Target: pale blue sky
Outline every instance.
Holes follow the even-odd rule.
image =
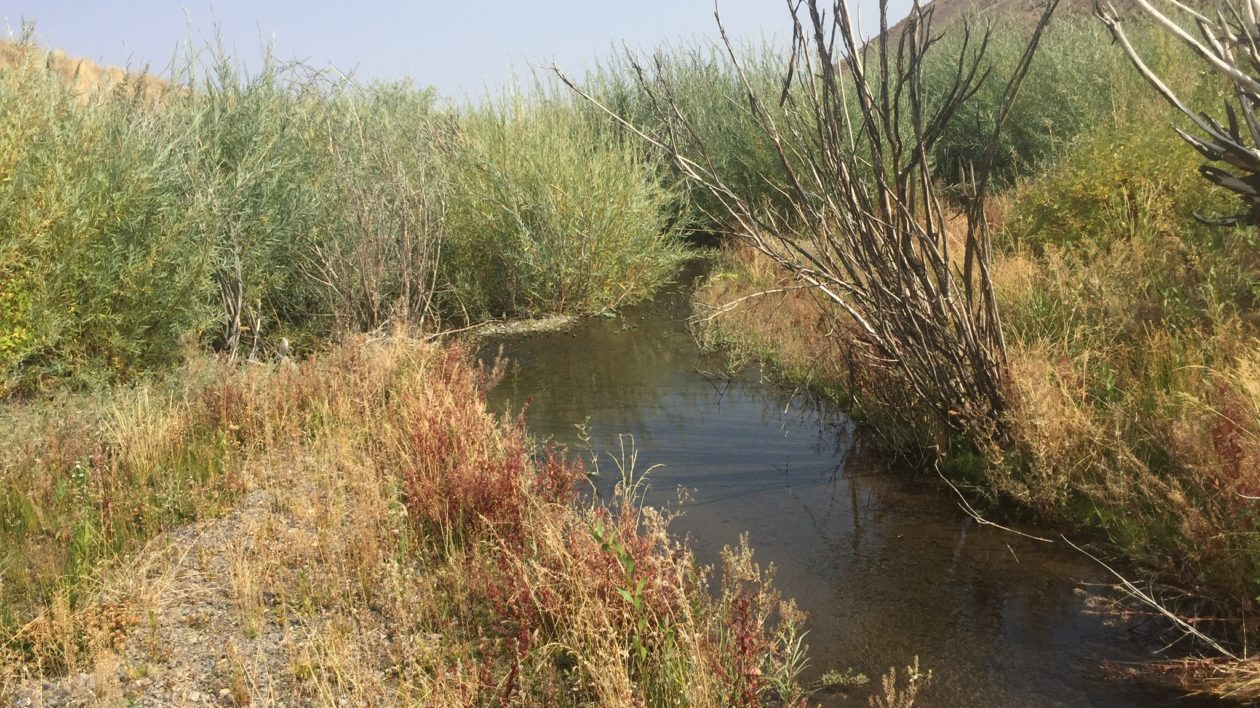
[[[111,65],[164,69],[178,44],[190,36],[201,40],[211,35],[216,22],[228,47],[240,58],[256,57],[262,44],[272,41],[280,58],[301,58],[316,66],[355,70],[360,79],[395,79],[410,76],[420,85],[433,85],[450,98],[481,95],[483,88],[502,86],[513,73],[526,77],[532,66],[556,63],[575,75],[622,43],[644,50],[668,40],[717,39],[713,0],[590,0],[586,2],[485,0],[474,2],[422,0],[358,0],[354,2],[319,0],[192,0],[185,3],[155,0],[8,0],[0,3],[0,18],[16,33],[24,20],[35,20],[40,44]],[[789,28],[784,0],[720,0],[720,10],[730,33],[741,40],[784,39]],[[877,7],[873,0],[860,0],[862,14],[872,21]],[[906,13],[910,0],[892,0],[893,15]]]

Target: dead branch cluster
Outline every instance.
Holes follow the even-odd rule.
[[[333,164],[332,175],[347,215],[349,237],[334,244],[338,254],[318,247],[310,277],[323,284],[339,326],[346,331],[372,331],[390,324],[412,326],[428,320],[433,314],[446,206],[444,193],[435,186],[440,180],[437,165],[431,159],[395,154],[393,146],[371,135],[372,128],[351,103],[346,119],[348,140],[329,141],[328,151]],[[429,125],[414,125],[409,130],[412,143],[423,144],[442,131]]]
[[[725,212],[716,216],[798,280],[811,286],[852,322],[867,360],[902,381],[901,388],[949,429],[983,445],[999,434],[1006,403],[1003,393],[1005,349],[989,273],[990,243],[984,208],[996,139],[1057,0],[1050,0],[1015,73],[1009,80],[986,163],[973,166],[962,207],[967,222],[964,233],[950,233],[942,190],[928,155],[959,108],[991,77],[985,54],[991,33],[965,26],[951,81],[943,90],[929,90],[924,78],[925,60],[936,52],[940,35],[932,32],[933,7],[916,3],[899,29],[889,29],[887,0],[879,4],[880,32],[876,39],[863,42],[848,4],[842,0],[824,6],[816,0],[788,0],[794,31],[777,103],[758,94],[724,28],[722,34],[727,54],[744,87],[743,109],[776,148],[785,175],[787,214],[765,209],[730,186],[715,166],[715,159],[677,99],[662,56],[649,63],[632,59],[640,91],[651,100],[660,130],[622,123],[671,157],[685,177],[711,194]]]

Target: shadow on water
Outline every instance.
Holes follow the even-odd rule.
[[[487,344],[484,355],[491,358],[501,345],[509,363],[507,374],[489,398],[496,409],[514,411],[527,404],[527,422],[533,435],[581,449],[579,425],[586,424],[595,452],[616,452],[619,434],[634,435],[641,467],[664,465],[650,474],[649,504],[676,507],[679,487],[689,493],[673,531],[691,536],[701,562],[715,563],[721,548],[747,532],[759,560],[777,565],[776,585],[809,613],[810,680],[831,669],[862,671],[878,686],[878,675],[918,657],[935,675],[918,705],[963,706],[1099,706],[1206,705],[1167,689],[1107,678],[1101,663],[1150,660],[1152,648],[1087,612],[1079,583],[1106,581],[1099,569],[1071,551],[977,525],[937,485],[885,468],[864,451],[844,415],[793,396],[749,371],[731,380],[706,373],[722,369],[722,360],[698,350],[684,322],[690,313],[685,283],[653,302],[612,319],[592,319],[567,332],[518,336]],[[819,693],[822,703],[865,705],[865,688],[850,693]],[[604,454],[597,486],[605,494],[617,480],[612,460]]]

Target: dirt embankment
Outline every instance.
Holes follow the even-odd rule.
[[[117,67],[103,66],[90,59],[74,56],[59,49],[50,50],[29,42],[0,39],[0,70],[30,61],[41,62],[50,70],[64,79],[85,95],[93,92],[114,90],[123,87],[140,87],[146,99],[156,97],[169,87],[168,82],[149,73],[147,67],[141,70],[129,70]]]

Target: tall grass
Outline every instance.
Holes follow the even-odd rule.
[[[446,219],[450,193],[442,152],[454,130],[453,122],[438,109],[435,93],[404,82],[372,86],[360,95],[330,97],[319,138],[328,149],[324,178],[331,182],[330,192],[338,205],[331,220],[321,225],[332,245],[318,251],[310,273],[320,283],[336,331],[368,331],[393,323],[427,322],[439,317],[434,300],[440,277],[439,262],[447,231]]]
[[[325,329],[313,320],[320,315],[315,281],[303,277],[302,267],[323,244],[319,224],[326,223],[336,205],[325,181],[322,147],[313,131],[324,108],[316,77],[283,67],[268,56],[258,74],[243,74],[228,57],[219,55],[201,76],[193,76],[188,90],[167,108],[193,129],[196,149],[186,167],[186,199],[199,214],[203,233],[212,248],[211,273],[220,303],[218,329],[210,341],[235,353],[238,347],[252,348],[250,338],[265,335],[279,323]]]
[[[1103,29],[1090,17],[1061,15],[1043,34],[1036,59],[1028,73],[998,143],[993,176],[1006,186],[1041,169],[1046,163],[1063,154],[1082,131],[1110,117],[1114,99],[1132,95],[1143,87],[1130,79],[1122,58],[1109,50]],[[1004,89],[1023,52],[1026,29],[1008,20],[998,20],[985,53],[988,78],[945,129],[932,154],[938,175],[956,184],[967,180],[970,168],[983,162]],[[963,49],[959,32],[946,33],[933,61],[926,67],[928,90],[943,90],[956,70],[950,58],[979,51],[977,46]]]
[[[669,44],[659,47],[649,58],[617,54],[588,73],[583,83],[588,92],[619,117],[654,134],[662,133],[669,118],[656,112],[651,99],[637,86],[635,65],[648,66],[669,88],[670,96],[693,121],[686,138],[713,158],[717,172],[740,194],[749,195],[760,207],[786,213],[787,176],[777,150],[749,109],[743,83],[746,78],[766,106],[780,106],[781,76],[787,57],[772,45],[742,45],[738,50],[744,77],[733,67],[724,48],[715,45]],[[722,232],[730,225],[722,222],[722,206],[706,191],[687,183],[689,200],[705,228]],[[588,104],[582,107],[591,121],[607,122],[601,111]],[[774,115],[786,121],[786,113],[778,109]]]
[[[434,95],[405,83],[362,85],[299,65],[283,65],[267,54],[260,71],[246,74],[221,53],[199,74],[197,64],[189,65],[185,91],[165,108],[194,129],[197,149],[187,167],[186,183],[213,247],[212,272],[220,305],[219,331],[211,333],[212,345],[254,351],[259,337],[289,332],[309,339],[397,324],[416,325],[430,315],[447,199],[440,152],[450,130],[436,108]]]
[[[0,217],[6,238],[0,246],[0,296],[7,304],[0,335],[4,390],[38,390],[62,381],[125,379],[143,371],[169,367],[196,343],[257,353],[281,334],[296,332],[311,337],[379,325],[400,286],[373,285],[374,312],[354,315],[368,276],[350,273],[360,264],[350,256],[396,236],[389,217],[417,224],[407,232],[415,243],[433,240],[418,223],[415,205],[395,206],[400,189],[410,194],[431,188],[424,178],[376,171],[374,193],[346,199],[345,178],[364,177],[383,153],[414,164],[417,146],[433,151],[416,133],[427,129],[425,94],[413,102],[385,100],[388,89],[329,84],[325,77],[267,58],[259,73],[246,75],[223,56],[208,66],[187,64],[182,84],[168,84],[160,92],[139,83],[92,89],[76,87],[45,65],[36,47],[24,45],[16,63],[0,70],[5,158]],[[390,259],[386,267],[421,271],[418,280],[431,289],[429,271],[412,259]],[[372,211],[389,213],[385,218],[365,218]]]
[[[780,126],[791,123],[784,106],[800,99],[799,84],[784,89],[780,78],[787,62],[781,51],[771,46],[742,46],[737,53],[744,72],[742,79],[719,46],[664,45],[645,57],[616,55],[589,73],[582,85],[599,101],[632,124],[659,131],[665,118],[653,112],[650,101],[636,86],[634,65],[649,66],[670,88],[669,96],[691,120],[694,133],[688,137],[713,157],[715,170],[736,193],[751,195],[763,206],[783,211],[787,179],[778,152],[749,112],[743,83],[746,79]],[[1052,165],[1071,148],[1077,138],[1145,96],[1147,88],[1120,53],[1111,50],[1106,30],[1090,16],[1061,15],[1046,31],[997,147],[994,178],[1007,187]],[[1003,92],[1023,53],[1026,29],[1010,19],[998,18],[985,51],[984,69],[990,74],[936,142],[931,154],[936,175],[952,185],[967,181],[970,169],[983,161]],[[973,57],[980,47],[976,37],[964,48],[961,32],[949,30],[924,62],[925,101],[929,106],[940,100],[956,73],[958,57]],[[1152,59],[1157,69],[1169,68],[1189,58],[1157,31],[1137,26],[1141,42],[1158,47]],[[694,190],[690,197],[701,215],[720,214],[720,206],[701,190]],[[907,140],[913,129],[908,120],[902,127]],[[603,120],[596,110],[587,108],[593,121]],[[708,227],[724,226],[711,218]]]
[[[1171,573],[1177,583],[1232,609],[1249,611],[1260,592],[1260,549],[1251,530],[1255,511],[1247,499],[1260,471],[1260,411],[1253,396],[1254,353],[1260,341],[1260,256],[1254,231],[1204,226],[1193,215],[1231,212],[1228,199],[1197,174],[1200,158],[1167,127],[1152,130],[1167,119],[1155,95],[1118,93],[1112,121],[1087,129],[1053,170],[1013,190],[994,274],[1004,308],[1021,404],[1014,413],[1022,448],[1007,467],[994,469],[993,484],[1005,493],[1042,508],[1058,508],[1106,529],[1127,554]],[[1206,108],[1222,99],[1221,88],[1205,81],[1174,45],[1156,46],[1163,73],[1180,93]],[[1226,634],[1246,630],[1243,623],[1225,623],[1215,629]]]
[[[785,89],[780,78],[787,62],[782,52],[771,46],[742,46],[737,53],[744,72],[742,78],[719,46],[664,45],[647,57],[615,56],[588,74],[583,87],[603,104],[630,123],[659,133],[666,119],[653,111],[650,100],[635,86],[635,63],[648,68],[670,87],[669,96],[689,118],[693,131],[685,137],[712,157],[715,170],[736,193],[750,196],[764,207],[785,213],[787,180],[778,152],[748,110],[744,79],[781,127],[792,123],[787,106],[801,98],[799,83]],[[1117,106],[1146,91],[1143,83],[1129,71],[1123,56],[1109,50],[1106,31],[1090,17],[1068,16],[1057,19],[1047,30],[997,148],[994,177],[1005,186],[1040,171],[1064,154],[1082,132],[1111,118]],[[983,162],[1003,92],[1023,53],[1026,30],[1012,21],[999,19],[984,53],[988,77],[946,128],[931,153],[935,174],[950,184],[966,182],[973,167]],[[925,101],[929,106],[939,101],[956,74],[958,57],[972,57],[980,47],[976,38],[965,48],[959,31],[947,31],[924,63]],[[720,205],[702,190],[693,189],[690,197],[709,228],[722,229]],[[1152,42],[1164,41],[1156,32],[1142,34]],[[913,129],[908,120],[902,128],[907,140]],[[593,121],[603,120],[597,111],[588,108]],[[1173,58],[1165,52],[1156,62]],[[855,99],[848,110],[858,111]]]
[[[1012,187],[1020,180],[1038,175],[1074,151],[1077,139],[1119,122],[1137,120],[1132,111],[1143,110],[1154,125],[1170,119],[1151,102],[1149,87],[1115,48],[1105,28],[1093,16],[1060,14],[1044,33],[1035,63],[1031,66],[997,146],[994,175],[1004,187]],[[1003,89],[1018,62],[1026,30],[1017,23],[999,17],[985,53],[991,75],[948,126],[932,152],[938,176],[952,183],[964,182],[971,166],[982,162],[987,139],[992,132]],[[1148,23],[1137,21],[1131,28],[1136,43],[1150,48],[1149,64],[1162,74],[1191,80],[1190,91],[1211,91],[1211,83],[1196,84],[1201,77],[1188,51]],[[958,32],[943,34],[942,46],[926,68],[928,88],[945,86],[956,66],[948,59],[963,50]],[[974,46],[963,53],[974,53]]]

